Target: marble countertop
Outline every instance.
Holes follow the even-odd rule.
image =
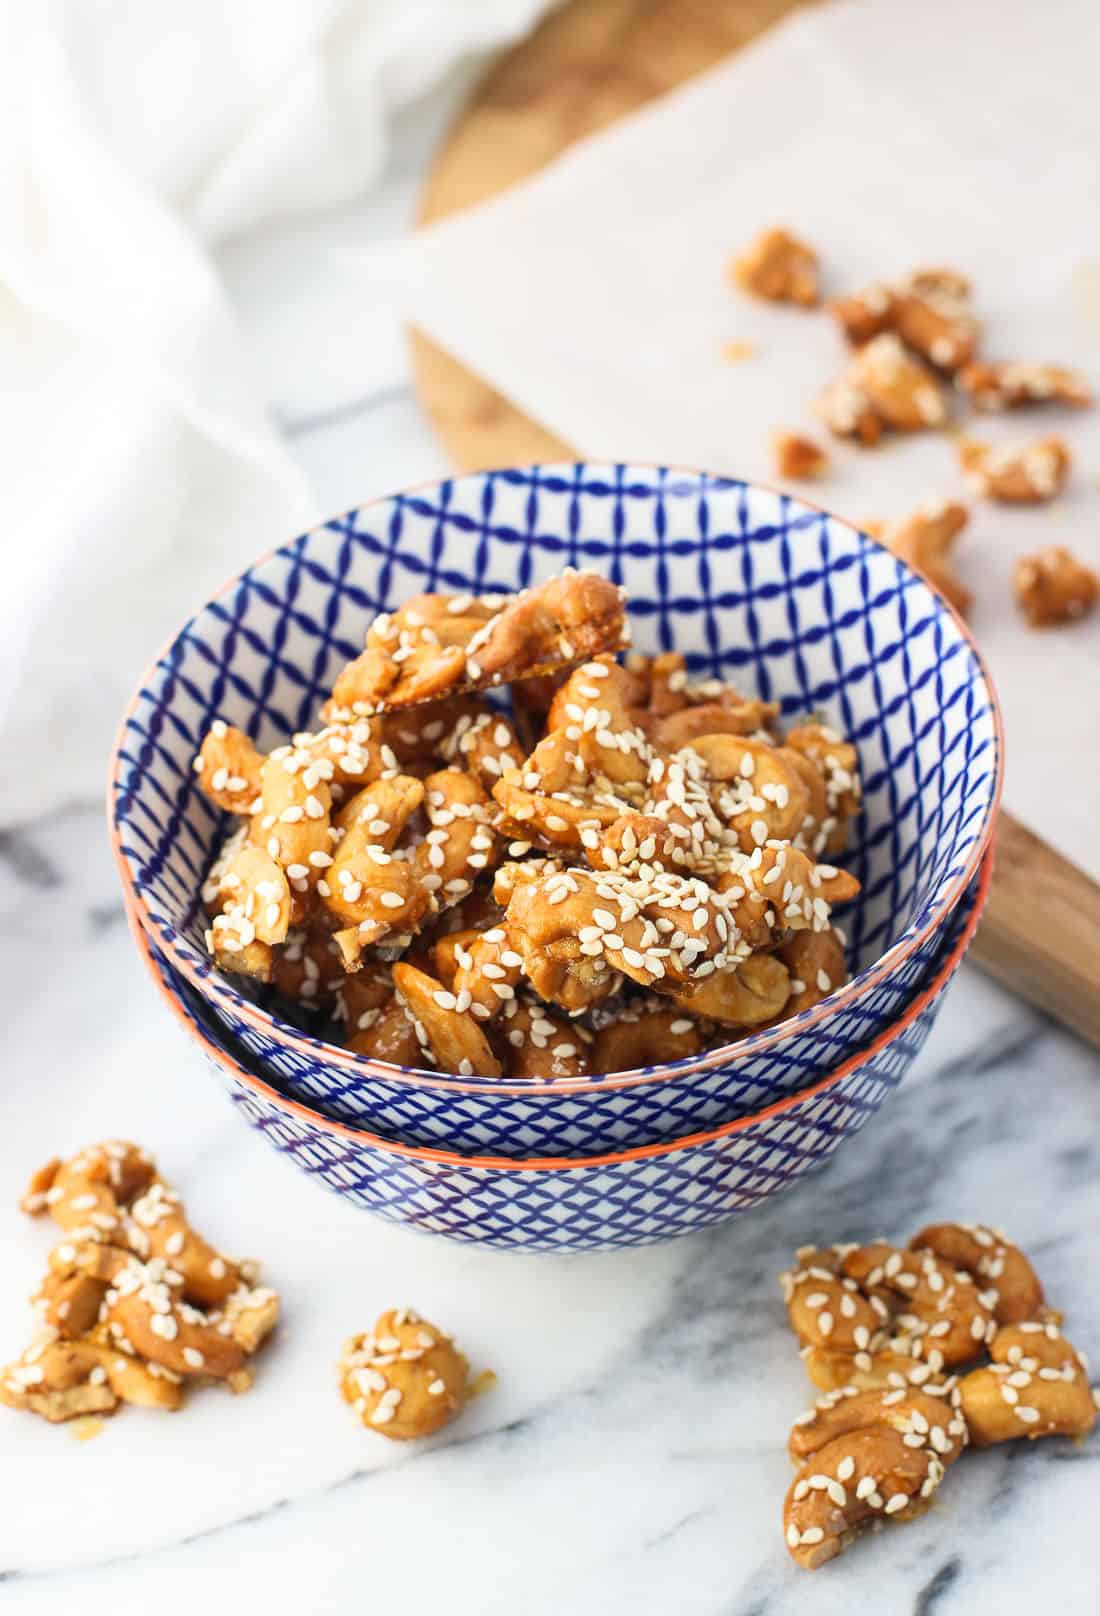
[[[7,1503],[0,1515],[0,1596],[7,1613],[301,1609],[317,1616],[353,1608],[395,1616],[442,1607],[461,1616],[677,1612],[677,1616],[775,1616],[794,1610],[1013,1616],[1049,1602],[1071,1613],[1096,1609],[1100,1577],[1080,1551],[1079,1525],[1097,1489],[1100,1443],[1017,1445],[970,1457],[949,1476],[931,1512],[917,1524],[880,1533],[811,1578],[788,1561],[780,1526],[789,1424],[810,1399],[775,1279],[801,1242],[903,1236],[931,1218],[982,1218],[1005,1226],[1033,1255],[1078,1344],[1100,1355],[1100,1294],[1093,1279],[1100,1204],[1100,1059],[964,967],[929,1043],[901,1092],[821,1173],[755,1213],[703,1236],[641,1252],[564,1259],[483,1254],[379,1224],[304,1178],[237,1120],[204,1065],[167,1021],[129,942],[99,802],[73,800],[33,827],[0,832],[0,979],[5,984],[5,1093],[0,1145],[1,1346],[6,1357],[24,1345],[49,1233],[10,1210],[30,1169],[51,1155],[113,1133],[139,1139],[183,1192],[200,1228],[227,1249],[258,1257],[284,1300],[284,1321],[246,1398],[202,1389],[176,1418],[126,1409],[91,1442],[0,1409]],[[499,1382],[435,1441],[408,1449],[363,1432],[337,1396],[334,1365],[343,1337],[405,1302],[454,1332],[476,1368],[492,1367]],[[308,376],[299,393],[275,385],[280,417],[329,509],[446,469],[413,397],[395,339],[392,378],[365,398]],[[286,241],[236,254],[227,271],[259,343],[287,308]],[[427,142],[411,141],[375,214],[391,224],[406,208]]]

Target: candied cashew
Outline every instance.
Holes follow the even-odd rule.
[[[825,1347],[806,1347],[802,1349],[803,1364],[813,1385],[826,1393],[854,1390],[896,1389],[912,1386],[935,1388],[940,1370],[922,1359],[914,1359],[908,1350],[895,1350],[892,1346],[874,1345],[868,1350],[853,1354]]]
[[[291,929],[283,946],[273,952],[271,981],[278,993],[287,999],[312,1009],[327,1009],[335,1004],[347,983],[357,979],[345,975],[340,950],[327,926],[316,920],[304,927]]]
[[[126,1206],[153,1181],[156,1169],[146,1152],[129,1141],[109,1140],[83,1149],[65,1162],[56,1157],[35,1173],[20,1202],[21,1209],[32,1217],[48,1212],[63,1231],[97,1232],[101,1238],[119,1231],[124,1224]]]
[[[882,283],[875,283],[850,296],[831,300],[828,306],[830,313],[835,317],[848,341],[855,347],[862,346],[876,336],[892,327],[896,294],[892,288]]]
[[[427,1437],[459,1414],[469,1395],[467,1361],[448,1335],[407,1307],[383,1312],[369,1333],[352,1336],[345,1344],[338,1364],[341,1394],[366,1427],[397,1441]]]
[[[1056,496],[1064,485],[1071,465],[1070,452],[1062,439],[1052,436],[1021,448],[1006,446],[998,447],[973,439],[962,439],[958,446],[959,460],[968,482],[978,494],[1003,503],[1042,503]]]
[[[338,818],[342,836],[318,890],[326,909],[346,925],[334,934],[347,970],[359,967],[363,949],[392,935],[412,931],[432,906],[432,896],[423,881],[423,870],[396,846],[409,820],[424,799],[425,786],[413,777],[399,775],[367,785],[341,807]]]
[[[415,853],[421,886],[442,910],[468,896],[479,876],[495,864],[500,849],[490,824],[490,801],[473,775],[452,767],[431,774],[424,781],[424,805],[431,827]]]
[[[601,828],[617,818],[632,805],[609,788],[594,787],[562,732],[551,732],[537,747],[523,770],[511,771],[493,787],[493,796],[503,813],[507,829],[550,850],[574,854],[597,844]]]
[[[366,650],[340,674],[333,689],[333,710],[364,716],[524,677],[539,675],[576,660],[619,649],[627,637],[623,592],[602,578],[569,569],[558,577],[514,595],[482,596],[419,595],[394,612],[377,618],[368,631]]]
[[[783,1016],[791,1016],[815,1005],[847,981],[847,969],[843,948],[832,930],[817,932],[803,929],[797,932],[777,949],[777,956],[786,966],[790,974],[790,995],[783,1011]]]
[[[867,1351],[888,1320],[890,1311],[879,1298],[862,1293],[856,1281],[838,1271],[838,1257],[835,1250],[811,1250],[800,1254],[801,1266],[781,1277],[791,1326],[804,1346],[853,1355]]]
[[[755,954],[746,958],[739,964],[718,970],[686,991],[672,991],[670,995],[676,1003],[693,1014],[730,1026],[744,1028],[760,1026],[779,1015],[789,995],[789,974],[783,962],[768,954]]]
[[[910,1249],[916,1252],[929,1251],[960,1269],[967,1271],[982,1288],[998,1324],[1002,1326],[1036,1318],[1044,1302],[1043,1288],[1037,1274],[1025,1254],[998,1232],[982,1224],[941,1223],[926,1226],[910,1240]]]
[[[845,375],[828,384],[818,395],[814,403],[814,410],[834,436],[854,440],[868,447],[877,444],[883,434],[884,424],[868,393],[854,381],[850,375]]]
[[[1050,547],[1042,551],[1019,559],[1013,572],[1016,600],[1032,628],[1041,628],[1075,621],[1091,612],[1100,594],[1100,576],[1082,563],[1066,547]]]
[[[783,749],[751,738],[720,734],[697,737],[690,748],[702,761],[710,781],[715,782],[711,794],[717,814],[737,833],[742,850],[749,853],[769,840],[790,841],[802,832],[810,806],[810,794],[799,770],[783,754]]]
[[[905,344],[940,369],[953,372],[973,358],[979,335],[979,325],[970,308],[968,281],[952,271],[933,270],[914,273],[896,292],[891,321],[893,329]]]
[[[492,894],[494,900],[505,912],[516,891],[545,877],[563,872],[566,868],[565,862],[558,858],[538,856],[521,859],[517,855],[516,859],[503,862],[494,872]]]
[[[63,1242],[51,1255],[51,1266],[38,1297],[48,1323],[62,1334],[83,1337],[94,1321],[106,1327],[107,1338],[125,1351],[179,1375],[205,1374],[224,1379],[244,1366],[245,1351],[230,1335],[219,1328],[221,1312],[203,1312],[183,1299],[186,1282],[174,1267],[172,1259],[152,1258],[145,1262],[131,1250],[90,1239]]]
[[[179,1380],[161,1373],[154,1375],[151,1367],[113,1345],[84,1338],[79,1340],[48,1340],[36,1343],[0,1372],[0,1403],[35,1413],[54,1424],[87,1415],[113,1413],[121,1402],[173,1411],[182,1404],[182,1390]]]
[[[468,648],[467,673],[475,682],[487,677],[491,682],[502,682],[620,649],[628,640],[623,589],[591,572],[566,569],[561,575],[510,598],[507,604],[475,637]]]
[[[856,1280],[863,1292],[886,1300],[892,1314],[891,1348],[926,1360],[935,1370],[972,1362],[996,1331],[990,1297],[978,1289],[971,1275],[930,1250],[900,1251],[886,1242],[875,1242],[846,1252],[841,1259],[841,1271]]]
[[[241,947],[255,939],[267,944],[276,944],[285,941],[290,925],[292,909],[292,894],[286,874],[280,864],[260,847],[245,844],[226,860],[219,873],[217,885],[222,911],[213,917],[212,926],[215,936],[221,931],[240,939]],[[222,940],[223,948],[231,948],[235,945],[227,939]]]
[[[787,302],[804,307],[817,306],[820,295],[819,288],[818,257],[813,248],[781,227],[762,231],[747,248],[734,259],[731,268],[732,280],[743,290],[766,301]]]
[[[924,1438],[907,1445],[932,1447],[946,1466],[956,1461],[967,1443],[966,1423],[959,1415],[957,1394],[952,1389],[882,1388],[820,1399],[795,1422],[789,1438],[788,1452],[797,1465],[832,1441],[873,1424],[886,1425],[901,1435]]]
[[[454,972],[450,986],[463,1012],[468,1008],[476,1019],[486,1022],[514,1004],[517,988],[523,977],[523,956],[517,951],[507,926],[494,926],[485,931],[459,934],[450,950],[437,945],[437,960],[441,949],[453,956]]]
[[[261,806],[253,821],[251,839],[284,869],[294,890],[303,894],[319,879],[319,873],[330,864],[330,830],[331,794],[323,766],[289,746],[272,752],[261,766]]]
[[[889,527],[882,541],[895,555],[924,577],[931,587],[961,614],[965,615],[972,603],[972,596],[958,578],[953,567],[953,553],[956,539],[969,522],[967,508],[956,501],[921,506],[906,519]]]
[[[499,1033],[507,1045],[508,1075],[513,1078],[553,1081],[580,1078],[600,1069],[590,1063],[589,1045],[577,1026],[551,1008],[537,1001],[515,998],[504,1004]]]
[[[640,881],[621,874],[572,868],[518,888],[508,907],[507,922],[518,951],[523,955],[525,973],[540,996],[574,1012],[607,995],[620,973],[665,994],[695,986],[736,956],[737,940],[725,900],[700,880],[656,869]]]
[[[403,772],[414,773],[421,768],[455,761],[452,750],[455,735],[462,733],[466,726],[476,723],[487,710],[479,697],[468,695],[457,695],[419,704],[412,708],[397,711],[375,720],[398,768]]]
[[[666,868],[692,865],[693,853],[688,832],[682,824],[669,822],[653,814],[631,811],[620,816],[600,831],[596,845],[588,849],[589,860],[593,867],[618,871],[631,871],[642,865],[656,865]]]
[[[1088,407],[1094,400],[1088,381],[1081,373],[1062,366],[1041,363],[972,361],[956,374],[956,382],[977,408],[988,411],[999,411],[1027,405],[1052,402],[1078,407]]]
[[[213,719],[194,761],[194,768],[203,793],[220,808],[244,816],[253,812],[260,792],[260,775],[263,757],[245,733],[220,719]]]
[[[599,1074],[616,1073],[683,1059],[700,1053],[705,1046],[696,1018],[678,1009],[648,1009],[631,1016],[623,1015],[598,1030],[592,1046],[591,1070]]]
[[[780,477],[799,480],[820,478],[826,474],[829,468],[829,457],[825,450],[811,438],[798,433],[782,431],[773,434],[772,445],[775,470]]]
[[[666,714],[649,723],[648,728],[653,744],[665,752],[675,752],[685,747],[691,747],[698,736],[723,733],[742,736],[754,735],[766,730],[777,714],[777,704],[760,701],[754,698],[743,698],[739,701],[719,700],[689,704],[678,711]]]
[[[989,1348],[993,1363],[962,1377],[957,1391],[973,1445],[982,1447],[1023,1437],[1031,1440],[1052,1435],[1085,1436],[1096,1422],[1097,1409],[1084,1358],[1051,1322],[1026,1321],[1000,1329]]]
[[[392,968],[395,991],[410,1015],[417,1038],[424,1053],[439,1071],[496,1078],[502,1075],[502,1067],[476,1020],[468,1010],[458,1011],[456,995],[443,988],[439,982],[416,968],[405,963],[398,963]]]
[[[338,797],[348,791],[357,790],[384,773],[395,770],[397,760],[382,738],[380,720],[350,718],[328,722],[317,733],[304,732],[294,735],[290,755],[300,767],[309,769],[328,784]]]
[[[971,360],[980,331],[969,304],[970,285],[967,278],[948,268],[918,270],[895,286],[876,282],[853,296],[832,301],[829,308],[853,346],[861,346],[884,333],[893,333],[907,346],[940,369],[953,371]]]
[[[630,704],[633,680],[618,664],[598,661],[581,665],[557,691],[548,714],[548,737],[559,737],[549,756],[560,761],[559,770],[572,763],[573,773],[589,781],[616,787],[644,784],[648,774],[650,748],[636,711]],[[540,761],[542,754],[537,746],[524,768],[547,775],[546,786],[552,790],[551,776]],[[563,785],[569,777],[561,775]]]
[[[804,723],[789,730],[784,738],[784,747],[799,752],[817,766],[824,776],[827,815],[816,824],[810,840],[812,850],[817,856],[824,852],[834,856],[846,847],[850,823],[862,809],[862,793],[858,757],[855,747],[826,724]]]
[[[946,406],[940,386],[931,371],[908,351],[894,333],[882,333],[857,351],[850,368],[849,377],[854,386],[865,394],[875,412],[887,426],[899,431],[914,431],[944,424],[947,416]]]
[[[477,778],[486,792],[490,792],[507,769],[517,770],[523,767],[526,755],[520,745],[514,726],[503,714],[487,709],[475,715],[463,714],[441,742],[440,755],[448,762],[459,765]]]
[[[234,1262],[214,1249],[190,1226],[178,1195],[158,1174],[149,1156],[128,1141],[108,1140],[81,1150],[65,1162],[55,1158],[34,1174],[21,1204],[32,1216],[48,1211],[64,1233],[49,1255],[47,1271],[34,1301],[48,1335],[0,1374],[0,1400],[57,1421],[88,1412],[113,1412],[120,1401],[167,1408],[179,1406],[181,1380],[198,1374],[225,1379],[237,1390],[250,1377],[245,1362],[276,1324],[279,1303],[273,1290],[251,1286],[255,1265]]]
[[[945,1472],[944,1461],[922,1438],[918,1446],[908,1440],[908,1436],[922,1437],[917,1429],[901,1433],[889,1424],[874,1418],[870,1424],[827,1442],[808,1458],[793,1480],[784,1503],[784,1535],[792,1558],[804,1569],[814,1570],[846,1550],[862,1528],[880,1519],[910,1520],[925,1511]]]
[[[417,1067],[421,1063],[422,1049],[410,1016],[405,1007],[395,994],[391,994],[387,1002],[378,1007],[362,1011],[353,1026],[349,1021],[345,1047],[358,1055],[402,1067]]]

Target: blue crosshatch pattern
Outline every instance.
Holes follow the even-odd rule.
[[[240,1074],[238,1055],[208,1005],[152,946],[149,962],[184,1017],[186,1035],[200,1034],[205,1057],[243,1118],[302,1171],[348,1201],[388,1221],[458,1241],[500,1249],[564,1253],[640,1246],[674,1239],[741,1215],[824,1164],[845,1140],[859,1131],[900,1083],[928,1037],[953,973],[946,974],[933,998],[898,1036],[820,1093],[795,1102],[786,1111],[715,1139],[669,1146],[650,1157],[539,1168],[474,1159],[443,1161],[386,1147],[385,1142],[326,1128],[322,1119],[292,1111],[273,1088],[248,1083]]]
[[[607,1149],[664,1139],[745,1113],[806,1085],[870,1041],[919,987],[937,954],[949,906],[988,835],[1000,768],[994,707],[977,657],[935,595],[885,551],[845,524],[786,496],[726,478],[655,468],[582,464],[477,474],[380,501],[333,520],[258,563],[192,619],[147,677],[126,721],[116,762],[112,810],[124,874],[155,937],[247,1048],[254,1067],[335,1116],[467,1150]],[[266,749],[312,723],[341,665],[359,650],[369,618],[420,589],[511,590],[547,577],[568,563],[593,567],[628,587],[636,645],[684,650],[693,675],[729,677],[748,692],[779,700],[789,717],[820,709],[858,745],[867,801],[846,863],[863,882],[862,896],[842,916],[857,974],[870,970],[889,947],[929,934],[870,989],[842,992],[827,1019],[808,1011],[781,1032],[746,1039],[723,1066],[663,1068],[651,1086],[624,1089],[599,1112],[589,1097],[523,1094],[523,1136],[507,1137],[516,1117],[486,1104],[459,1115],[456,1098],[413,1120],[384,1069],[345,1056],[274,1017],[207,965],[196,893],[225,825],[197,790],[190,762],[213,716],[238,724]]]

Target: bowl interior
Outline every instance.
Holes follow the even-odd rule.
[[[110,790],[112,828],[122,873],[140,917],[186,974],[239,1005],[238,987],[208,972],[197,889],[227,826],[198,790],[191,762],[211,719],[224,716],[267,750],[313,722],[341,666],[360,650],[369,619],[419,590],[513,591],[570,566],[594,568],[627,587],[636,648],[684,651],[693,677],[719,676],[780,705],[786,718],[820,712],[857,744],[864,778],[865,806],[844,861],[863,883],[861,897],[842,916],[856,980],[889,951],[910,947],[958,897],[976,868],[990,833],[1000,774],[998,714],[985,671],[962,627],[934,594],[886,550],[842,521],[787,496],[727,478],[648,467],[577,464],[477,474],[375,502],[319,527],[258,562],[193,617],[145,676],[123,723]]]
[[[913,1041],[914,1028],[930,1026],[925,1014],[950,984],[972,940],[987,899],[992,872],[992,855],[986,857],[977,877],[950,918],[934,965],[899,1016],[863,1048],[809,1087],[735,1119],[658,1142],[589,1155],[570,1153],[564,1139],[554,1155],[521,1157],[466,1154],[444,1146],[413,1144],[336,1120],[293,1097],[253,1069],[246,1052],[226,1033],[207,1002],[154,944],[130,909],[127,916],[142,961],[175,1018],[224,1076],[259,1095],[308,1130],[317,1130],[352,1147],[357,1142],[411,1158],[515,1171],[525,1167],[585,1167],[665,1155],[780,1122],[775,1145],[782,1156],[781,1134],[786,1122],[866,1070],[869,1086],[868,1095],[853,1102],[862,1110],[873,1089],[875,1109],[885,1090],[899,1083],[919,1044]]]

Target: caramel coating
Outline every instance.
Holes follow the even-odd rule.
[[[864,392],[873,408],[885,425],[899,431],[916,431],[943,424],[947,415],[944,397],[933,374],[905,348],[899,338],[890,332],[876,337],[857,352],[849,373],[853,384]]]
[[[1040,1280],[1027,1256],[1000,1232],[982,1224],[941,1223],[926,1226],[910,1240],[910,1249],[918,1253],[926,1250],[969,1273],[983,1292],[995,1320],[1002,1326],[1037,1318],[1044,1304],[1044,1294]]]
[[[389,1310],[380,1315],[371,1332],[351,1337],[345,1344],[339,1363],[341,1395],[357,1414],[364,1426],[394,1440],[405,1441],[428,1437],[459,1414],[467,1398],[468,1364],[449,1336],[408,1308]]]
[[[959,460],[968,482],[978,494],[998,502],[1033,504],[1046,502],[1058,494],[1067,479],[1071,463],[1070,451],[1062,439],[1052,436],[1019,449],[1008,446],[998,447],[973,439],[962,439],[958,446]]]
[[[777,955],[790,973],[789,996],[782,1012],[789,1016],[814,1006],[847,981],[847,968],[843,949],[834,932],[824,931],[799,930],[777,949]]]
[[[652,1008],[608,1023],[597,1032],[592,1048],[592,1070],[601,1073],[621,1072],[665,1062],[674,1062],[700,1053],[705,1045],[697,1020],[678,1009]]]
[[[368,631],[366,649],[337,679],[333,692],[333,714],[368,715],[541,673],[560,664],[620,649],[626,629],[622,594],[615,586],[587,572],[568,572],[514,596],[485,597],[421,595],[375,621]]]
[[[956,375],[956,382],[976,408],[987,411],[997,411],[1050,402],[1081,408],[1092,404],[1093,394],[1087,380],[1081,373],[1062,366],[1040,363],[1011,362],[993,363],[976,360],[964,366]]]
[[[413,1027],[423,1052],[438,1069],[463,1075],[498,1077],[502,1075],[502,1067],[475,1018],[468,1009],[458,1010],[459,1000],[436,980],[407,963],[399,963],[393,967],[393,979],[396,992],[412,1020]]]
[[[529,998],[513,998],[505,1003],[499,1028],[500,1046],[505,1052],[509,1077],[553,1081],[580,1078],[603,1069],[592,1063],[595,1055],[595,1042],[591,1051],[582,1031],[577,1025],[547,1006]]]
[[[776,472],[780,477],[801,480],[812,480],[824,476],[829,468],[829,457],[825,450],[811,438],[795,432],[777,432],[772,439],[773,456]]]
[[[1017,602],[1032,628],[1042,628],[1076,621],[1093,610],[1100,595],[1100,576],[1082,563],[1066,547],[1050,547],[1040,552],[1018,559],[1014,573],[1014,587]]]
[[[404,1067],[419,1067],[423,1059],[422,1046],[406,1006],[394,994],[383,1006],[362,1012],[354,1029],[350,1029],[344,1046],[353,1052],[368,1058]]]
[[[284,998],[332,1017],[347,1048],[375,1059],[485,1077],[508,1072],[537,1079],[587,1075],[600,1034],[604,1060],[622,1061],[599,1006],[614,995],[626,1021],[654,1012],[651,1029],[676,1058],[810,1001],[825,967],[843,976],[830,910],[859,891],[853,878],[817,859],[840,850],[861,800],[856,751],[828,727],[810,721],[781,734],[776,703],[745,696],[719,676],[692,680],[683,653],[614,657],[627,638],[622,590],[592,575],[569,572],[514,596],[421,594],[369,625],[364,651],[340,675],[322,711],[322,727],[249,762],[256,795],[212,777],[230,745],[247,756],[225,725],[217,727],[198,766],[211,790],[234,790],[243,822],[225,844],[203,885],[210,950],[222,968],[272,983]],[[796,955],[815,967],[793,998],[783,950],[801,930],[823,939]],[[478,692],[503,681],[513,685],[514,723]],[[650,990],[672,1001],[666,1015],[645,1000]]]
[[[980,331],[970,306],[968,279],[950,268],[934,268],[915,271],[896,286],[875,283],[853,296],[832,301],[830,309],[850,342],[859,348],[884,333],[892,333],[909,348],[940,370],[955,371],[972,358]]]
[[[736,285],[752,295],[768,301],[792,303],[802,307],[816,307],[820,298],[818,257],[813,248],[781,227],[764,230],[732,263],[731,276]]]
[[[990,1347],[991,1364],[962,1377],[957,1390],[974,1446],[982,1447],[1022,1437],[1032,1440],[1051,1435],[1085,1436],[1096,1423],[1097,1409],[1083,1357],[1051,1322],[1027,1321],[1001,1328]]]
[[[784,1534],[791,1556],[800,1567],[813,1571],[846,1550],[862,1528],[879,1519],[902,1521],[914,1519],[926,1509],[944,1474],[944,1465],[931,1446],[907,1444],[906,1437],[887,1424],[878,1421],[826,1443],[808,1459],[791,1484],[784,1506]]]
[[[194,760],[194,766],[201,789],[219,808],[234,813],[246,815],[252,812],[260,793],[260,782],[263,757],[246,734],[220,719],[214,719]]]
[[[0,1400],[57,1421],[90,1412],[112,1412],[122,1401],[167,1408],[179,1407],[182,1382],[197,1377],[222,1379],[239,1391],[252,1379],[247,1361],[275,1326],[280,1308],[275,1291],[254,1285],[255,1264],[237,1264],[214,1249],[191,1227],[179,1198],[140,1148],[126,1141],[110,1140],[85,1148],[67,1161],[53,1159],[35,1173],[21,1204],[33,1216],[48,1210],[63,1231],[34,1300],[44,1335],[0,1375]]]

